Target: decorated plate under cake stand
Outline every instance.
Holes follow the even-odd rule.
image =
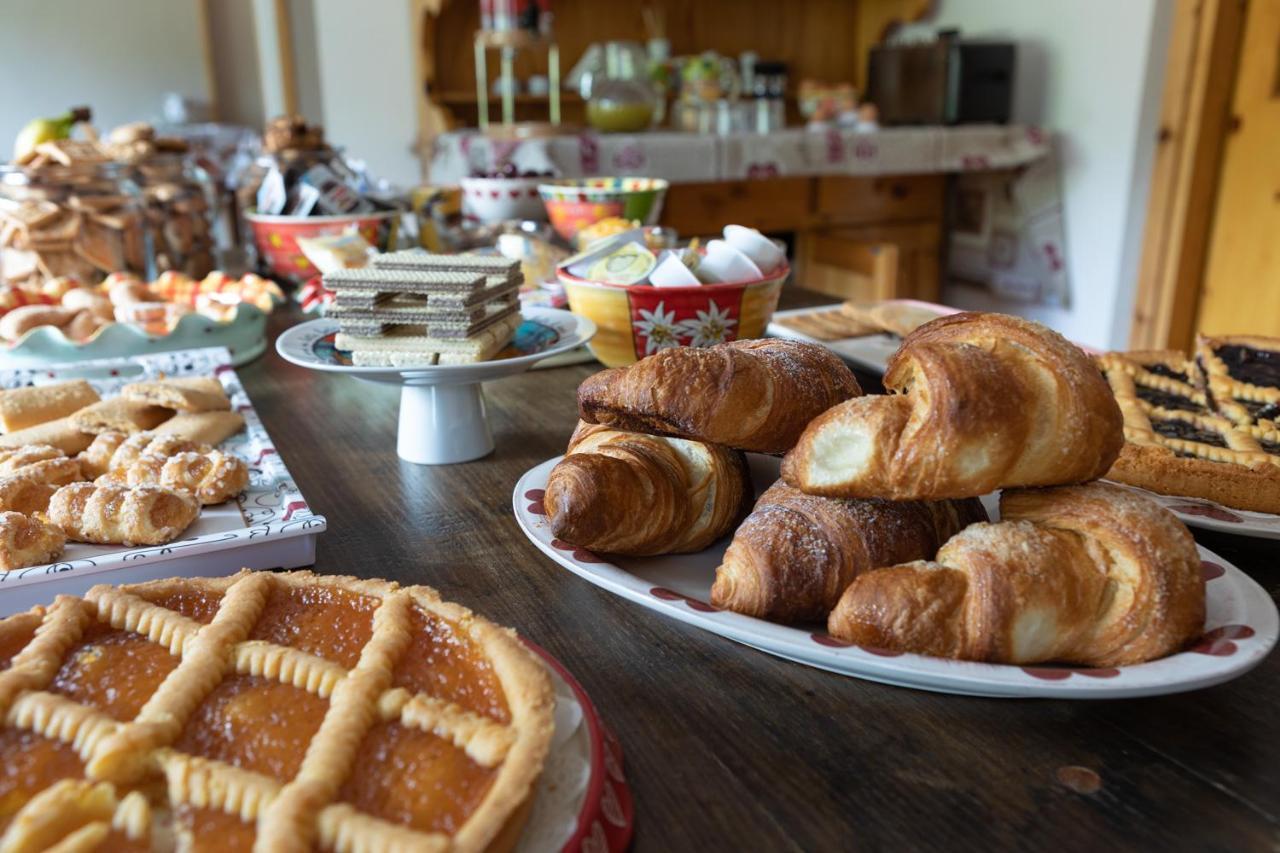
[[[557,563],[600,587],[660,613],[780,657],[846,675],[894,685],[946,693],[998,697],[1117,698],[1169,694],[1206,687],[1238,677],[1260,663],[1276,644],[1280,618],[1270,596],[1251,578],[1205,548],[1199,548],[1206,585],[1206,631],[1200,640],[1184,651],[1156,661],[1115,668],[1004,665],[952,660],[852,645],[829,636],[821,626],[793,627],[717,609],[708,603],[715,569],[721,562],[729,536],[700,553],[646,558],[602,557],[554,538],[541,503],[548,476],[559,456],[530,469],[517,483],[513,498],[516,519],[530,540]],[[762,488],[778,478],[778,459],[749,453],[753,482]],[[983,499],[992,518],[998,517],[994,495]]]
[[[283,332],[276,341],[277,352],[286,360],[301,367],[346,375],[367,381],[402,385],[397,447],[400,458],[419,464],[449,464],[469,461],[485,456],[495,448],[486,413],[481,383],[526,371],[538,361],[581,347],[595,335],[596,327],[592,320],[561,310],[527,305],[521,309],[524,317],[512,343],[491,360],[469,364],[394,368],[354,366],[348,354],[334,347],[338,321],[324,318],[304,322]]]
[[[556,700],[555,731],[533,805],[515,853],[578,853],[620,853],[628,847],[632,832],[634,815],[633,800],[623,772],[623,759],[620,744],[601,719],[586,693],[564,666],[541,647],[524,638],[524,642],[548,664]]]
[[[1212,531],[1266,539],[1280,539],[1280,515],[1230,508],[1206,499],[1156,493],[1126,484],[1118,484],[1142,494],[1174,513],[1184,524]]]

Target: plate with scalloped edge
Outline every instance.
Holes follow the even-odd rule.
[[[1208,687],[1239,677],[1261,662],[1276,644],[1280,628],[1280,617],[1269,595],[1251,578],[1212,552],[1198,545],[1206,584],[1207,617],[1204,635],[1181,652],[1156,661],[1114,668],[1003,665],[953,660],[851,645],[828,635],[821,625],[802,627],[782,625],[716,608],[708,603],[714,573],[728,544],[729,536],[697,554],[644,558],[602,557],[554,538],[541,503],[549,473],[561,457],[555,457],[529,470],[518,481],[512,498],[516,520],[528,538],[555,562],[594,584],[656,612],[777,656],[832,672],[893,685],[944,693],[1011,698],[1110,699],[1170,694]],[[767,485],[777,478],[778,459],[748,453],[754,483]],[[983,499],[994,519],[994,495]]]
[[[1255,538],[1280,539],[1280,515],[1231,508],[1207,499],[1156,493],[1128,484],[1116,483],[1142,494],[1174,513],[1186,525],[1208,530]]]

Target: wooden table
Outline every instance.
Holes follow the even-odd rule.
[[[1096,703],[956,697],[879,685],[791,663],[661,616],[597,588],[552,563],[523,536],[512,515],[512,489],[521,473],[562,451],[575,423],[575,388],[597,364],[541,370],[491,383],[485,387],[498,450],[484,460],[455,466],[423,467],[403,462],[395,454],[398,390],[293,367],[272,352],[238,372],[304,495],[330,525],[319,541],[317,570],[433,585],[444,595],[518,630],[556,655],[577,676],[625,747],[627,775],[636,798],[635,850],[1052,849],[1275,849],[1280,842],[1280,654],[1236,682],[1182,696]],[[1196,532],[1197,539],[1252,575],[1275,597],[1280,591],[1277,543]],[[823,298],[788,288],[783,307],[819,304]],[[273,334],[299,319],[290,311],[272,317]]]

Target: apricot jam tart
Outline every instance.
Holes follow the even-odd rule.
[[[502,850],[515,845],[552,736],[553,696],[546,670],[516,636],[423,588],[315,574],[244,571],[226,579],[174,579],[124,587],[102,586],[0,622],[0,849],[101,851],[204,850]]]

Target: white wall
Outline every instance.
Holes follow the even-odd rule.
[[[1173,3],[1163,0],[940,0],[937,16],[926,22],[929,27],[959,28],[966,37],[1008,38],[1019,42],[1014,121],[1041,125],[1055,133],[1063,188],[1070,303],[1066,309],[1031,307],[998,300],[984,292],[965,287],[948,287],[945,300],[966,308],[1013,311],[1045,322],[1078,341],[1101,347],[1121,347],[1127,343],[1150,175]]]
[[[196,0],[23,0],[5,3],[0,21],[0,160],[8,160],[12,141],[25,123],[32,118],[57,115],[78,104],[93,107],[95,125],[103,131],[127,121],[160,118],[164,93],[175,92],[205,102],[210,95]]]
[[[321,105],[327,138],[334,144],[345,148],[351,156],[366,160],[374,174],[406,187],[420,182],[421,168],[413,147],[418,135],[415,55],[410,0],[312,0]]]

